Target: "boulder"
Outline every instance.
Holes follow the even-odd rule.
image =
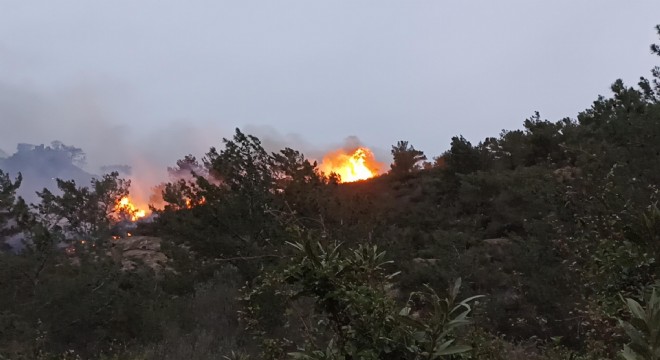
[[[117,238],[112,240],[111,251],[111,255],[116,262],[121,262],[123,270],[132,270],[136,268],[139,263],[143,263],[157,272],[167,269],[168,258],[165,254],[161,252],[161,239],[157,237],[141,236],[128,236],[130,237]]]

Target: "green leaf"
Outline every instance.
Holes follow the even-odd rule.
[[[456,279],[453,287],[450,293],[451,299],[455,299],[458,296],[460,289],[462,281],[462,280],[460,277]]]
[[[631,325],[628,323],[622,322],[622,326],[627,335],[628,335],[633,343],[644,348],[648,348],[648,344],[643,333],[636,329]]]
[[[434,352],[435,357],[436,356],[444,356],[462,353],[472,350],[472,347],[467,345],[454,345],[456,346],[447,347],[441,350]]]
[[[645,318],[645,314],[644,310],[640,304],[636,301],[632,299],[628,298],[626,298],[626,302],[629,309],[633,315],[634,316],[638,318],[643,319]]]
[[[424,330],[426,329],[426,325],[419,321],[411,318],[407,316],[400,316],[401,315],[397,316],[398,320],[406,325],[413,327],[420,330]]]
[[[636,353],[626,345],[621,353],[622,356],[627,360],[644,360],[643,358]]]

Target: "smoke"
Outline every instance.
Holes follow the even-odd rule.
[[[291,133],[283,134],[273,127],[266,125],[247,125],[240,131],[255,136],[260,140],[263,147],[269,152],[277,152],[287,147],[288,147],[301,152],[309,159],[315,160],[321,158],[323,154],[323,149],[313,145],[297,134]]]
[[[86,159],[81,149],[65,145],[60,142],[55,141],[48,145],[34,145],[22,143],[18,145],[16,153],[6,158],[0,159],[0,168],[14,177],[20,172],[23,176],[23,181],[17,193],[29,202],[37,202],[36,191],[46,188],[55,189],[57,178],[75,181],[79,184],[87,184],[91,180],[92,175],[84,171],[79,167]]]
[[[28,83],[11,83],[0,80],[0,148],[8,150],[16,149],[19,143],[40,144],[49,144],[54,140],[82,149],[86,155],[86,163],[68,164],[60,163],[48,164],[35,160],[34,156],[10,156],[0,150],[0,158],[7,157],[12,160],[0,160],[0,167],[12,173],[23,172],[24,178],[23,194],[33,194],[45,184],[54,187],[54,176],[76,180],[82,185],[87,185],[89,177],[116,170],[132,181],[131,194],[137,205],[146,208],[155,186],[169,180],[166,168],[190,153],[199,159],[213,146],[220,147],[222,137],[231,138],[234,126],[221,127],[217,121],[200,124],[199,119],[145,119],[130,90],[118,84],[110,82],[101,85],[85,82],[69,87],[52,89],[36,89]],[[357,137],[351,136],[341,143],[312,144],[295,133],[281,133],[272,126],[256,125],[242,126],[242,132],[257,136],[269,152],[276,152],[288,146],[303,153],[308,159],[320,162],[325,154],[338,148],[355,147],[363,145]],[[371,148],[381,161],[389,157],[385,151]],[[49,171],[37,171],[39,167],[47,167]],[[53,167],[61,167],[57,172]]]
[[[18,143],[48,144],[55,140],[82,148],[88,160],[76,170],[61,163],[53,164],[69,170],[58,173],[63,178],[81,179],[80,172],[96,175],[117,169],[132,181],[131,191],[134,196],[142,199],[145,206],[152,186],[167,179],[167,167],[187,154],[201,155],[222,138],[223,131],[217,126],[194,127],[183,120],[163,120],[157,128],[141,124],[139,112],[130,113],[134,107],[130,98],[112,86],[106,87],[83,84],[55,91],[37,90],[25,84],[12,84],[0,81],[0,149],[17,149]],[[11,156],[11,172],[24,171],[24,185],[31,192],[40,188],[33,188],[32,185],[48,183],[52,185],[51,176],[29,182],[26,170],[31,177],[39,176],[39,172],[28,170],[37,166],[34,157]],[[9,164],[5,160],[1,167],[7,168]],[[0,157],[7,157],[6,153],[0,153]]]
[[[241,131],[256,136],[260,139],[264,148],[270,152],[276,152],[287,147],[301,152],[310,160],[316,161],[320,164],[325,156],[329,153],[341,148],[346,152],[351,152],[355,150],[359,147],[365,146],[369,147],[380,162],[388,163],[390,156],[389,152],[381,148],[371,146],[362,142],[358,136],[353,135],[346,137],[342,142],[329,142],[325,144],[313,144],[305,140],[302,136],[292,133],[283,134],[271,126],[259,125],[248,125]]]
[[[128,165],[124,165],[117,164],[113,165],[101,166],[100,169],[101,173],[105,174],[113,172],[116,172],[122,175],[130,176],[132,173],[132,167]]]

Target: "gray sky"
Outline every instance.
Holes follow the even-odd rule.
[[[201,154],[238,126],[276,145],[288,144],[313,154],[339,145],[347,136],[355,135],[389,162],[389,147],[398,140],[407,140],[432,157],[447,149],[452,135],[462,134],[474,142],[508,129],[519,128],[523,120],[537,110],[550,121],[578,114],[600,94],[609,95],[609,85],[618,77],[632,85],[660,61],[649,54],[649,44],[659,42],[652,27],[660,22],[660,1],[531,0],[509,1],[270,0],[210,1],[119,0],[107,1],[74,0],[58,1],[0,0],[0,148],[11,154],[17,142],[43,143],[56,139],[84,148],[92,164],[131,163],[134,167],[154,165],[162,169],[187,153]]]

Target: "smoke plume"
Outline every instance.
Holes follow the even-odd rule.
[[[14,176],[20,171],[24,176],[24,184],[20,194],[35,202],[34,192],[45,187],[54,188],[54,178],[73,179],[81,185],[87,185],[91,177],[116,170],[132,181],[131,194],[142,205],[146,205],[155,185],[168,180],[167,168],[189,153],[200,159],[213,146],[220,147],[222,137],[231,138],[234,126],[223,127],[209,121],[206,125],[193,125],[191,119],[161,119],[157,122],[152,120],[149,124],[160,123],[158,127],[142,125],[141,111],[135,108],[129,92],[119,86],[102,86],[86,83],[52,91],[31,88],[28,84],[9,83],[0,81],[0,148],[8,152],[0,152],[0,167]],[[270,126],[248,125],[242,127],[242,131],[259,137],[265,149],[273,153],[288,146],[302,152],[307,158],[321,162],[324,154],[338,148],[356,147],[362,145],[357,137],[351,136],[342,143],[311,144],[298,135],[291,133],[282,133]],[[57,156],[55,147],[63,145],[82,150],[86,156],[84,162]],[[373,149],[378,158],[387,159],[386,152],[379,149]]]

